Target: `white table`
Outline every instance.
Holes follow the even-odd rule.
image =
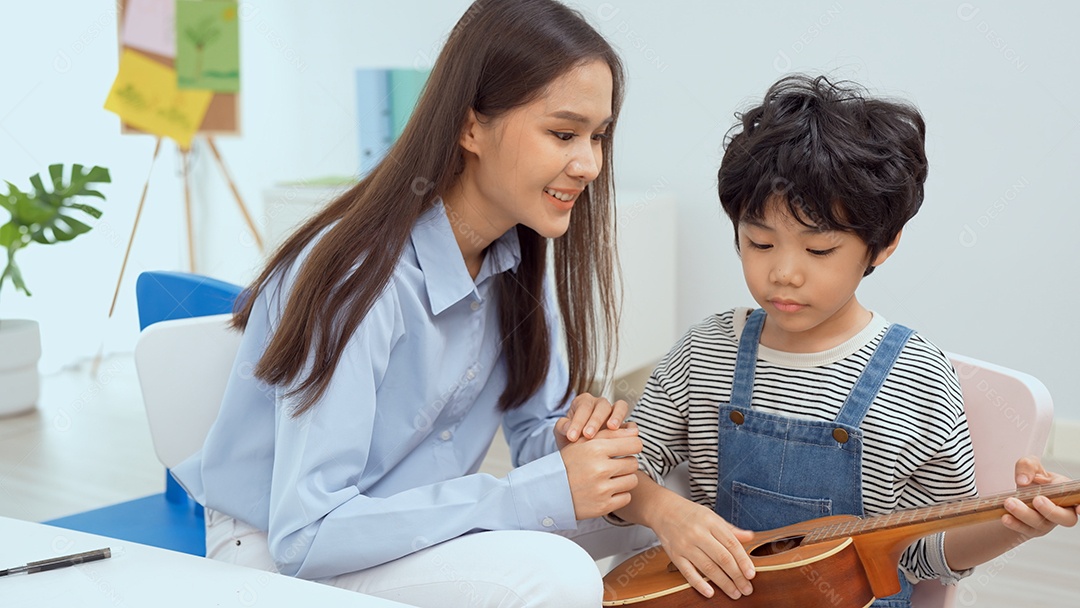
[[[219,607],[317,606],[322,607],[401,608],[402,604],[311,582],[139,544],[35,523],[0,517],[0,569],[21,566],[29,562],[107,547],[111,547],[112,557],[104,560],[43,572],[0,577],[0,604],[3,608],[102,607],[181,607],[188,608]]]

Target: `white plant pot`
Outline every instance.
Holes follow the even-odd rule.
[[[37,366],[41,355],[41,347],[39,326],[36,321],[21,319],[2,319],[0,323],[0,416],[7,416],[25,412],[34,408],[39,398],[40,379]]]

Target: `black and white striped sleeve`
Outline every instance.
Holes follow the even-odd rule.
[[[663,485],[663,477],[687,459],[689,448],[688,424],[686,364],[692,340],[688,332],[660,362],[651,375],[630,417],[639,427],[644,449],[637,456],[639,469],[647,473],[658,483]]]

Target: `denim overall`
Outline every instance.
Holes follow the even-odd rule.
[[[766,314],[759,308],[749,316],[740,339],[729,404],[719,404],[718,481],[715,511],[734,526],[755,531],[768,530],[824,516],[844,514],[863,515],[861,469],[863,436],[859,425],[912,331],[900,325],[890,326],[834,421],[807,420],[755,411],[750,407],[759,341]],[[874,607],[909,608],[912,586],[900,573],[901,592],[874,602]]]

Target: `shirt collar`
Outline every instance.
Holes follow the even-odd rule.
[[[508,270],[515,270],[521,260],[520,247],[516,228],[509,230],[489,245],[480,271],[475,281],[469,275],[448,217],[441,199],[436,199],[435,203],[419,217],[410,235],[424,279],[432,314],[437,315],[459,301],[473,294],[479,299],[476,287],[493,276]]]

